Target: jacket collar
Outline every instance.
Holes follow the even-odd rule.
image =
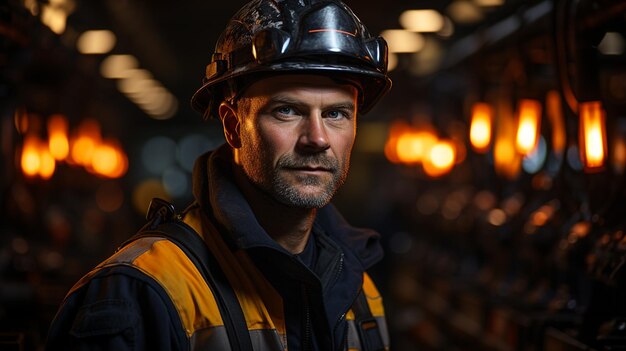
[[[268,247],[289,254],[286,250],[276,243],[265,231],[257,221],[252,210],[234,181],[234,177],[231,170],[232,154],[230,147],[225,144],[216,150],[203,154],[196,162],[193,173],[193,193],[196,200],[213,218],[228,236],[225,240],[239,249],[247,249],[259,247]],[[341,246],[343,250],[358,259],[363,269],[367,269],[380,260],[383,254],[380,244],[380,235],[374,231],[350,226],[333,205],[330,204],[318,210],[315,224],[319,226]]]

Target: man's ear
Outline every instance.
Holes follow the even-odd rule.
[[[236,110],[230,103],[226,102],[222,102],[219,107],[218,112],[223,124],[225,138],[229,145],[233,148],[241,148],[240,127],[240,122]]]

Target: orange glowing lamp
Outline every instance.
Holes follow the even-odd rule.
[[[39,142],[37,138],[32,136],[26,138],[23,145],[21,159],[21,164],[22,172],[28,177],[33,177],[38,174],[41,162],[39,152]]]
[[[438,177],[446,174],[450,172],[454,166],[456,158],[456,150],[453,142],[444,140],[439,140],[431,147],[429,152],[423,163],[424,170],[426,174],[432,177]]]
[[[522,99],[519,104],[518,124],[516,140],[516,148],[519,153],[523,155],[527,155],[533,152],[538,143],[541,119],[541,111],[542,107],[539,101],[527,99]]]
[[[487,152],[491,143],[492,133],[493,110],[489,104],[481,102],[473,104],[470,129],[470,141],[473,148],[476,152],[483,153]]]
[[[68,123],[65,117],[61,115],[52,115],[48,121],[48,134],[49,136],[48,145],[50,153],[55,160],[63,160],[68,157],[69,152],[68,129]]]
[[[109,178],[118,178],[125,174],[128,164],[127,158],[123,151],[116,141],[110,141],[101,142],[93,151],[90,170],[99,175]]]
[[[601,171],[605,165],[607,155],[607,143],[605,117],[605,112],[600,101],[592,101],[579,104],[579,137],[581,157],[586,171]]]
[[[426,158],[432,147],[437,141],[437,136],[431,132],[427,131],[410,131],[399,136],[397,144],[397,155],[400,162],[407,164],[419,164]]]
[[[387,140],[385,144],[384,152],[386,157],[390,162],[395,163],[400,163],[397,151],[397,147],[399,136],[410,130],[410,126],[406,122],[402,121],[393,121],[390,127],[389,135]]]
[[[100,126],[97,121],[88,119],[83,121],[79,127],[76,136],[72,139],[71,146],[71,161],[79,165],[87,167],[91,167],[93,154],[96,149],[101,142]]]
[[[56,166],[55,160],[52,156],[44,143],[35,136],[29,136],[24,141],[20,163],[24,175],[30,178],[38,176],[44,179],[50,179],[54,173]]]
[[[56,162],[54,158],[50,152],[45,146],[40,149],[40,165],[38,174],[42,179],[46,180],[51,178],[56,168]]]

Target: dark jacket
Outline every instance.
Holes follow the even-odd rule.
[[[302,255],[293,255],[272,240],[258,223],[251,209],[233,180],[230,165],[230,149],[224,146],[214,152],[206,154],[197,160],[194,172],[194,194],[197,204],[185,217],[185,221],[201,235],[222,266],[242,306],[255,349],[324,350],[338,350],[361,347],[356,335],[351,307],[362,288],[366,293],[368,305],[379,323],[385,345],[389,345],[380,295],[364,271],[383,257],[376,232],[351,227],[331,204],[319,210],[315,221],[313,235]],[[131,244],[104,262],[78,282],[68,294],[51,326],[47,346],[49,350],[88,349],[134,350],[147,349],[156,350],[229,349],[212,294],[193,265],[170,241],[146,238]]]

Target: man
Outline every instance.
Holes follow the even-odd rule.
[[[227,144],[199,158],[194,169],[194,195],[197,201],[180,216],[173,216],[167,205],[151,207],[150,222],[139,235],[77,283],[69,293],[51,327],[48,349],[253,350],[381,350],[389,347],[381,296],[365,271],[383,256],[376,232],[350,227],[329,202],[346,177],[356,130],[357,112],[367,112],[392,84],[386,74],[386,45],[383,39],[371,37],[350,9],[338,0],[255,0],[244,6],[230,22],[218,42],[202,86],[191,99],[194,107],[208,117],[216,116],[221,119]],[[199,246],[190,242],[201,238]]]

